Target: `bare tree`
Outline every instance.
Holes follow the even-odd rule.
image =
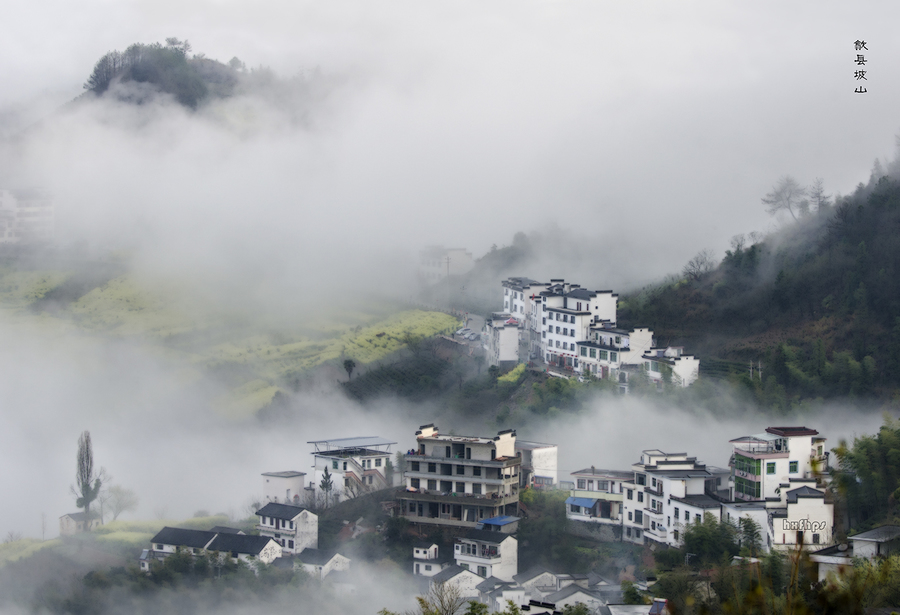
[[[730,242],[732,248],[735,253],[742,251],[746,243],[746,236],[743,234],[737,234],[732,237]]]
[[[95,473],[91,440],[89,431],[84,431],[79,438],[78,443],[76,474],[76,485],[71,488],[73,494],[77,498],[76,506],[85,510],[85,528],[88,532],[90,528],[90,504],[97,499],[105,477],[105,472],[101,469],[99,473]]]
[[[3,541],[5,543],[10,543],[18,541],[23,539],[23,535],[21,532],[13,531],[9,531]]]
[[[110,488],[108,501],[113,520],[123,513],[136,510],[138,502],[138,498],[134,491],[117,485]]]
[[[432,584],[428,592],[423,596],[416,597],[422,615],[456,615],[468,601],[462,596],[458,585],[441,582]]]
[[[787,211],[795,221],[798,217],[794,212],[795,208],[800,208],[800,204],[807,193],[807,189],[799,184],[792,176],[783,176],[777,183],[771,192],[762,198],[762,203],[767,205],[767,212],[773,216],[782,211]]]
[[[714,254],[710,249],[704,249],[696,255],[683,267],[682,272],[683,276],[689,280],[695,281],[699,279],[705,274],[713,270],[716,265]]]

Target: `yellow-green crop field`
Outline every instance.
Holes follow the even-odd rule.
[[[349,357],[361,368],[404,348],[406,336],[426,337],[458,327],[458,319],[444,313],[402,309],[402,305],[381,301],[351,310],[338,307],[311,314],[298,314],[292,322],[265,323],[265,318],[245,318],[242,326],[231,325],[235,318],[214,306],[201,304],[184,288],[130,274],[119,276],[81,296],[53,314],[31,312],[27,306],[67,280],[70,273],[54,271],[21,272],[0,268],[0,308],[25,327],[39,327],[59,335],[76,332],[101,342],[104,338],[125,339],[141,345],[154,358],[176,364],[184,377],[173,386],[186,385],[210,373],[225,384],[229,391],[211,401],[225,416],[237,418],[248,416],[268,405],[287,380],[329,362],[337,364]],[[254,327],[245,321],[258,322]]]

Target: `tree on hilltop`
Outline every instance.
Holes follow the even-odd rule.
[[[786,175],[779,179],[773,190],[762,198],[762,203],[767,205],[767,212],[772,215],[776,215],[779,211],[787,211],[795,221],[798,216],[794,213],[794,209],[801,209],[801,206],[807,193],[807,189],[799,184],[793,177]]]

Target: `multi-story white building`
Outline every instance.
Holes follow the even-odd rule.
[[[623,484],[624,540],[642,544],[647,539],[679,547],[686,525],[701,521],[706,513],[712,513],[716,519],[721,519],[721,506],[727,491],[728,469],[709,467],[684,453],[666,453],[659,450],[645,450],[642,454],[640,463],[633,464],[633,480]]]
[[[439,434],[437,427],[430,423],[416,431],[417,447],[407,453],[404,479],[407,489],[399,497],[402,515],[414,523],[475,528],[482,520],[505,515],[517,516],[519,495],[519,472],[521,458],[515,450],[516,434],[514,430],[501,431],[493,438]]]
[[[520,477],[519,485],[523,488],[532,487],[538,489],[544,489],[551,488],[558,484],[558,445],[520,440],[516,440],[515,449],[517,453],[521,458]]]
[[[616,326],[618,295],[609,290],[588,290],[560,279],[553,279],[548,283],[537,282],[528,278],[510,278],[502,282],[504,294],[504,309],[519,320],[523,340],[529,348],[529,359],[540,358],[550,366],[601,379],[612,379],[618,382],[622,392],[627,392],[629,378],[638,375],[661,387],[667,382],[677,386],[689,386],[699,377],[699,359],[683,353],[682,347],[656,348],[652,330],[644,327],[626,330]]]
[[[326,468],[332,479],[332,490],[328,496],[333,502],[341,501],[363,492],[384,489],[389,487],[385,473],[391,458],[391,446],[397,443],[375,436],[364,437],[344,438],[308,442],[314,446],[314,480],[307,488],[322,497],[321,486]]]
[[[256,515],[260,518],[257,527],[260,536],[267,536],[275,540],[281,547],[285,554],[296,554],[307,548],[318,548],[318,516],[307,509],[292,505],[270,502],[257,511]]]
[[[569,520],[604,525],[614,529],[612,534],[616,539],[621,538],[624,515],[623,501],[624,497],[624,485],[632,483],[634,478],[634,472],[599,469],[592,466],[572,473],[575,489],[571,489],[570,496],[566,501],[566,515]]]
[[[463,536],[457,538],[454,547],[454,557],[456,565],[468,569],[485,578],[493,576],[500,580],[512,582],[514,576],[518,574],[517,553],[517,539],[512,535],[494,531],[471,530]]]
[[[567,283],[561,280],[552,280],[550,286],[541,293],[541,341],[542,357],[548,364],[566,369],[574,369],[578,367],[578,357],[577,344],[588,340],[591,327],[604,322],[615,325],[617,301],[618,296],[610,291],[590,291],[574,284]]]
[[[297,471],[263,472],[263,494],[264,502],[282,503],[299,505],[306,494],[304,485],[306,473]]]
[[[526,346],[529,360],[540,357],[541,335],[541,308],[543,300],[541,294],[553,283],[539,282],[526,277],[511,277],[501,283],[503,288],[504,311],[509,313],[519,321],[520,341]]]
[[[749,501],[779,497],[778,489],[788,484],[791,478],[810,478],[826,470],[828,453],[824,449],[825,438],[818,437],[818,431],[804,427],[768,427],[764,433],[741,437],[730,441],[733,446],[733,453],[730,465],[732,472],[733,499]]]
[[[493,365],[505,369],[514,367],[519,361],[519,322],[513,317],[506,313],[494,313],[491,318],[485,321],[482,344],[485,350],[489,365]]]

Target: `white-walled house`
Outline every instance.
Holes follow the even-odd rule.
[[[734,500],[751,501],[779,497],[778,490],[793,478],[811,478],[818,472],[823,472],[827,465],[827,453],[824,449],[825,438],[819,437],[816,430],[803,427],[768,427],[763,433],[737,438],[730,441],[733,446],[733,454],[731,464],[733,475],[732,484]]]
[[[523,488],[532,487],[538,489],[548,489],[558,484],[558,446],[553,444],[526,441],[517,439],[515,449],[521,458],[520,475],[519,485]]]
[[[314,578],[321,580],[325,579],[331,572],[347,571],[351,563],[350,559],[338,553],[331,553],[313,548],[307,548],[302,550],[294,560],[295,567],[303,569]]]
[[[693,356],[683,354],[683,347],[670,347],[666,348],[651,348],[641,359],[648,379],[652,382],[662,384],[668,375],[662,370],[667,369],[670,383],[675,386],[684,388],[694,383],[699,377],[699,359]]]
[[[791,550],[799,546],[804,549],[818,549],[824,545],[830,545],[833,541],[833,522],[834,518],[833,503],[829,501],[823,488],[817,488],[816,478],[808,479],[791,479],[789,483],[780,488],[778,499],[773,498],[765,501],[770,520],[769,530],[772,536],[772,548],[783,550]]]
[[[416,575],[430,577],[434,576],[442,570],[452,564],[453,560],[452,555],[440,553],[439,546],[435,543],[422,542],[415,545],[413,549],[413,574]]]
[[[476,530],[470,530],[464,536],[457,538],[454,547],[454,557],[456,565],[473,571],[484,578],[493,576],[500,580],[512,582],[514,577],[518,572],[518,564],[517,555],[518,543],[516,538],[512,535],[494,531]]]
[[[270,537],[278,543],[286,554],[296,554],[307,548],[318,548],[318,516],[307,509],[297,506],[270,502],[255,513],[260,518],[257,527],[260,535]]]
[[[864,559],[872,561],[900,553],[900,526],[886,525],[849,537],[846,543],[832,546],[810,553],[810,560],[818,565],[818,581],[832,580],[844,570],[854,565],[854,559]]]
[[[404,479],[406,490],[398,496],[402,516],[413,523],[474,528],[486,519],[507,515],[516,517],[518,510],[520,457],[515,449],[516,433],[513,429],[501,431],[494,438],[440,434],[433,424],[423,426],[416,432],[417,446],[407,453]]]
[[[508,314],[502,313],[494,313],[491,318],[485,321],[482,344],[485,350],[489,364],[504,369],[513,368],[519,361],[519,322]]]
[[[716,519],[721,519],[721,511],[723,487],[727,485],[728,471],[722,468],[709,467],[684,453],[666,453],[656,449],[642,451],[641,462],[633,464],[634,479],[628,483],[623,484],[624,535],[623,540],[641,544],[647,539],[673,546],[679,546],[687,524],[702,521],[706,513],[713,514]]]
[[[621,539],[624,514],[623,504],[624,494],[623,485],[633,482],[634,472],[599,469],[592,466],[572,473],[575,488],[570,491],[570,496],[566,501],[566,515],[569,520],[606,526],[611,529],[608,533],[598,529],[598,535],[605,535],[605,539]]]
[[[445,568],[430,579],[431,586],[439,584],[444,584],[458,589],[461,597],[467,599],[479,599],[478,585],[484,581],[485,579],[469,569],[456,565],[452,565]]]
[[[263,473],[263,490],[264,502],[270,502],[300,505],[305,495],[305,479],[306,473],[295,471],[282,471],[280,472],[269,472]]]
[[[755,522],[760,531],[761,545],[766,552],[771,548],[773,542],[772,529],[769,522],[770,516],[766,506],[766,502],[760,501],[738,501],[722,502],[722,515],[721,519],[739,527],[743,519],[749,519]]]
[[[151,560],[162,560],[182,550],[195,557],[217,552],[230,557],[235,561],[243,561],[252,565],[256,560],[268,564],[282,556],[281,546],[269,537],[245,535],[227,527],[228,531],[218,532],[182,528],[164,527],[151,540],[150,549],[144,550],[139,561],[142,571],[149,572]]]
[[[59,518],[60,530],[60,536],[65,536],[92,530],[100,526],[100,518],[98,514],[92,513],[87,517],[84,512],[76,512],[74,513],[67,513]]]
[[[390,448],[395,442],[376,436],[344,438],[308,442],[314,446],[314,473],[313,480],[306,489],[319,498],[326,497],[321,491],[321,484],[326,468],[332,478],[332,489],[328,497],[334,502],[343,501],[352,495],[368,491],[380,490],[389,487],[385,472],[392,455]]]
[[[254,560],[269,564],[282,555],[282,547],[272,539],[265,536],[255,536],[228,532],[226,533],[217,533],[215,538],[207,547],[207,551],[217,552],[230,555],[234,561],[240,560],[252,565]]]
[[[550,283],[540,282],[524,277],[511,277],[501,283],[503,290],[503,311],[509,313],[518,320],[522,340],[528,349],[528,360],[541,356],[541,306],[543,301],[541,293],[549,287]]]

